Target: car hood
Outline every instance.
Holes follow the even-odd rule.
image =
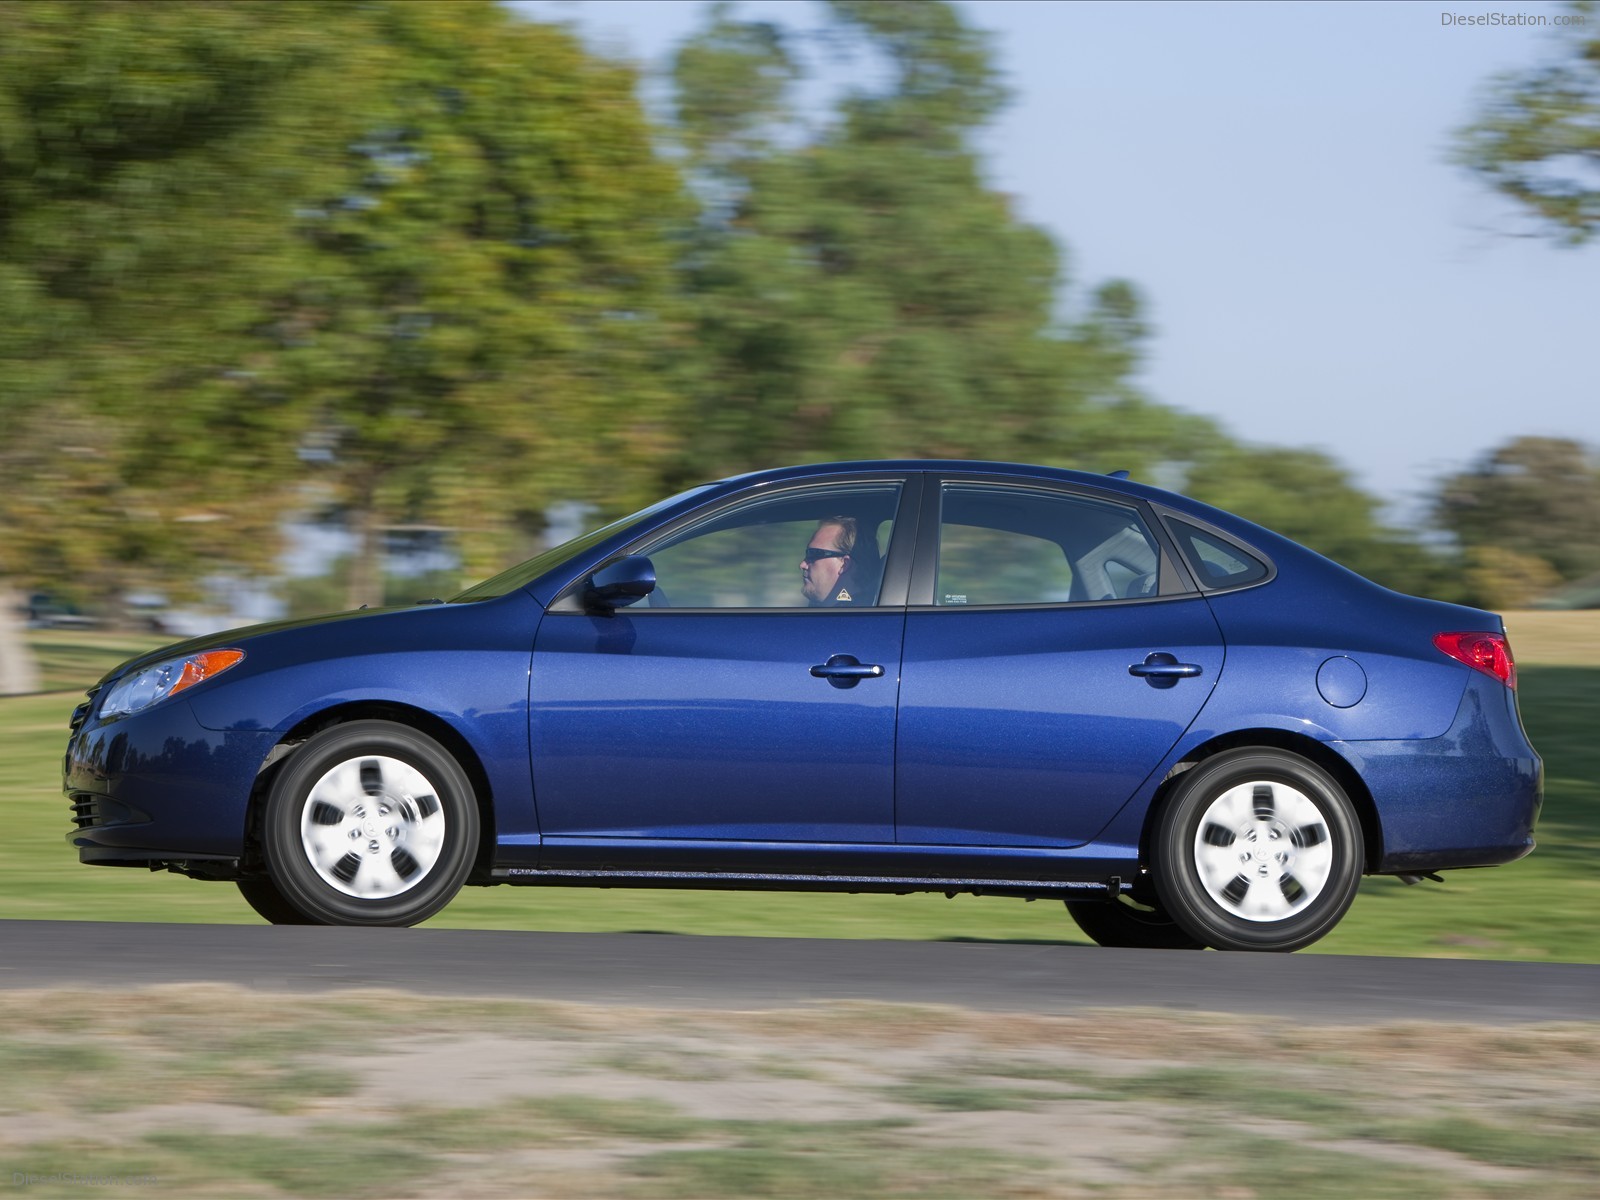
[[[123,662],[102,677],[101,684],[152,664],[207,650],[228,647],[236,647],[248,650],[250,642],[269,636],[292,631],[349,622],[373,621],[400,613],[414,613],[424,609],[463,608],[467,605],[428,604],[366,608],[337,613],[269,622],[221,631],[170,644],[139,655]]]

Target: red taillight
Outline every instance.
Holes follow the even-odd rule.
[[[1508,640],[1503,635],[1489,632],[1447,632],[1437,634],[1433,640],[1435,646],[1444,653],[1468,666],[1494,677],[1510,688],[1516,688],[1516,670]]]

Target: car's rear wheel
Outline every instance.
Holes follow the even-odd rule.
[[[1205,945],[1180,928],[1159,905],[1140,904],[1125,895],[1104,901],[1066,901],[1065,905],[1070,915],[1084,933],[1099,945],[1105,947],[1167,949],[1204,949]]]
[[[327,729],[306,742],[284,765],[269,794],[262,830],[262,847],[272,885],[286,906],[313,924],[405,926],[421,922],[444,908],[464,883],[477,848],[480,824],[474,792],[462,767],[439,743],[410,727],[386,721],[360,721]]]
[[[1293,951],[1316,941],[1330,931],[1349,908],[1359,885],[1364,859],[1361,826],[1347,794],[1329,773],[1302,757],[1270,748],[1233,750],[1205,760],[1183,774],[1158,818],[1152,845],[1157,895],[1176,924],[1196,939],[1221,950]]]

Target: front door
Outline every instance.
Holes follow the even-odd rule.
[[[610,846],[631,863],[639,843],[893,843],[894,739],[904,608],[879,604],[887,546],[897,519],[903,481],[879,479],[764,491],[630,550],[650,557],[658,578],[656,592],[638,605],[605,616],[552,609],[541,624],[533,657],[530,699],[533,780],[547,864],[581,844],[592,858]]]

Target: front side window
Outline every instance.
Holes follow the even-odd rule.
[[[791,489],[741,504],[699,524],[633,550],[652,559],[658,584],[648,606],[655,608],[854,608],[875,606],[881,591],[883,568],[901,491],[899,483],[872,483]]]
[[[1159,554],[1156,543],[1138,512],[1134,508],[1073,495],[1001,485],[947,484],[942,495],[938,569],[933,602],[939,606],[1083,603],[1154,596],[1159,590]]]
[[[701,485],[657,502],[632,514],[548,550],[452,597],[451,603],[472,602],[496,598],[524,586],[601,542],[622,533],[653,515],[708,489],[711,485]]]

